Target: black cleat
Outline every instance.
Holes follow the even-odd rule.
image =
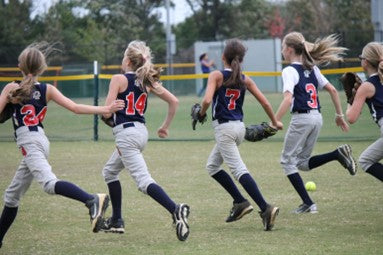
[[[245,215],[249,213],[253,210],[253,208],[250,203],[246,200],[244,202],[240,203],[233,203],[233,206],[228,217],[227,216],[226,222],[232,222],[240,219]]]
[[[293,211],[293,213],[298,214],[306,213],[310,213],[314,214],[319,212],[318,211],[317,207],[315,203],[311,205],[310,206],[304,203],[302,204],[301,204],[298,208]]]
[[[122,218],[115,220],[111,217],[104,221],[102,227],[101,225],[100,231],[103,231],[109,233],[117,233],[121,234],[125,233],[124,224],[124,222]]]
[[[357,166],[353,157],[352,158],[352,153],[351,146],[347,144],[343,144],[345,145],[342,145],[337,148],[338,152],[338,160],[342,165],[342,166],[348,170],[351,175],[355,175],[357,170]]]
[[[91,220],[92,230],[95,234],[99,231],[103,224],[104,220],[103,221],[104,214],[108,206],[109,200],[109,196],[106,194],[95,194],[93,199],[87,201],[85,205],[89,208],[90,222]]]
[[[175,211],[173,214],[173,224],[175,225],[176,231],[177,236],[180,241],[184,241],[188,238],[189,234],[189,228],[187,220],[190,213],[190,208],[188,205],[184,204],[178,204],[176,207]]]
[[[267,207],[265,211],[261,212],[259,212],[261,218],[262,218],[264,229],[266,231],[271,231],[274,225],[275,219],[279,212],[279,208],[271,205],[267,205]]]

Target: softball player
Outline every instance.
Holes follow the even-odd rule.
[[[12,103],[13,111],[13,123],[15,134],[16,142],[23,156],[22,160],[11,183],[5,192],[4,199],[5,205],[0,220],[0,248],[4,236],[16,217],[20,199],[28,189],[33,179],[36,179],[46,193],[51,194],[56,194],[80,201],[86,205],[89,209],[93,232],[98,232],[100,226],[103,222],[102,217],[108,205],[108,195],[104,194],[99,194],[93,195],[88,193],[71,183],[66,181],[58,180],[47,160],[49,152],[49,141],[45,135],[42,123],[47,112],[47,103],[51,100],[73,112],[79,114],[100,114],[113,112],[124,108],[124,102],[120,100],[113,101],[107,106],[99,107],[77,104],[63,95],[53,85],[37,82],[38,76],[42,74],[47,67],[44,54],[40,49],[44,44],[33,44],[24,49],[18,59],[19,63],[19,67],[24,77],[20,84],[13,82],[6,85],[3,90],[0,97],[0,113],[8,102]]]
[[[113,130],[117,147],[106,164],[102,172],[106,183],[107,183],[112,204],[113,212],[111,217],[106,220],[103,229],[106,232],[124,233],[124,222],[121,215],[121,206],[122,200],[121,187],[119,179],[119,173],[126,167],[136,183],[140,191],[147,194],[169,211],[172,215],[175,226],[178,239],[182,241],[186,240],[189,234],[189,227],[187,222],[187,218],[189,214],[189,206],[185,204],[176,204],[152,178],[143,157],[142,152],[148,140],[148,132],[145,125],[145,119],[144,115],[146,110],[148,93],[151,92],[163,100],[168,103],[168,113],[166,118],[162,125],[158,130],[158,137],[163,138],[168,137],[168,128],[175,114],[178,104],[178,99],[161,85],[158,80],[160,75],[160,70],[155,68],[151,61],[151,50],[143,41],[132,41],[128,46],[124,54],[122,64],[125,74],[117,74],[112,77],[109,87],[109,92],[106,99],[106,104],[108,104],[117,98],[126,101],[126,108],[116,112],[113,117],[116,125]],[[111,114],[107,114],[103,116],[109,118]]]
[[[317,206],[311,199],[306,190],[298,170],[309,171],[330,161],[337,160],[354,175],[356,171],[356,166],[351,154],[351,147],[347,144],[339,146],[336,150],[325,154],[315,156],[311,156],[313,149],[318,137],[322,124],[322,116],[320,112],[321,107],[318,96],[318,89],[325,89],[330,95],[335,107],[335,119],[336,125],[346,132],[349,128],[343,117],[342,109],[337,91],[334,87],[321,73],[319,69],[316,65],[328,62],[341,60],[340,54],[344,52],[345,48],[336,46],[337,38],[332,35],[321,40],[317,40],[314,44],[306,42],[302,34],[297,32],[292,32],[285,36],[282,43],[282,54],[285,60],[289,62],[289,66],[283,69],[282,73],[284,97],[275,116],[279,122],[289,109],[292,115],[289,127],[285,136],[281,159],[281,164],[284,171],[293,186],[304,202],[293,212],[298,213],[303,213],[308,212],[313,213],[317,213]]]
[[[249,201],[244,198],[231,178],[221,167],[223,161],[227,164],[233,176],[243,186],[246,191],[257,204],[261,210],[260,213],[264,226],[264,230],[271,230],[274,224],[275,219],[279,211],[279,208],[269,204],[265,201],[254,180],[250,174],[239,153],[238,147],[244,138],[245,132],[245,126],[242,121],[243,117],[243,111],[242,109],[246,90],[249,90],[252,95],[257,99],[271,120],[273,126],[282,129],[283,124],[276,120],[271,105],[252,80],[241,73],[241,64],[245,55],[246,49],[242,43],[236,39],[232,39],[227,41],[222,58],[225,69],[222,71],[214,71],[209,75],[206,93],[202,102],[202,108],[200,114],[205,115],[207,110],[212,102],[212,117],[216,143],[208,159],[206,167],[209,175],[215,179],[233,198],[233,206],[226,222],[230,222],[238,220],[246,214],[254,210]]]
[[[347,120],[352,124],[357,121],[362,110],[365,101],[368,106],[373,119],[379,126],[381,134],[380,138],[363,151],[359,158],[359,163],[363,170],[380,180],[383,181],[383,165],[379,162],[383,157],[383,76],[383,44],[376,42],[370,42],[363,49],[362,54],[360,57],[362,66],[364,70],[368,75],[369,78],[358,88],[352,105],[348,105],[348,108],[346,112]]]

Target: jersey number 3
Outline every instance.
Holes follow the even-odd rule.
[[[228,105],[228,109],[230,110],[234,110],[236,107],[236,101],[240,96],[240,90],[236,89],[227,89],[225,95],[226,97],[230,97],[230,100]]]
[[[308,106],[314,109],[317,109],[318,105],[317,100],[317,92],[315,86],[311,83],[307,83],[305,89],[306,87],[306,92],[310,95],[310,99],[311,100],[307,101]]]
[[[23,122],[25,126],[35,126],[42,122],[43,122],[44,119],[47,111],[47,107],[45,106],[36,116],[36,111],[34,106],[29,104],[28,104],[26,105],[25,105],[21,108],[20,113],[25,115],[23,118]]]
[[[146,106],[146,102],[147,94],[145,93],[141,94],[137,99],[135,103],[134,98],[134,92],[130,92],[126,97],[127,105],[126,111],[126,115],[135,115],[135,109],[141,116],[145,113],[144,112]]]

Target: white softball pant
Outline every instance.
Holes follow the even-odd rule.
[[[123,129],[123,123],[113,128],[113,132],[115,137],[116,147],[117,147],[104,167],[102,173],[107,184],[119,180],[118,174],[125,168],[127,169],[134,180],[139,190],[146,194],[147,192],[147,188],[151,183],[155,183],[149,172],[145,161],[143,157],[142,152],[148,141],[148,132],[145,125],[139,122],[131,122],[132,126]]]
[[[309,171],[308,162],[320,132],[323,123],[322,116],[316,109],[308,113],[297,114],[299,113],[293,113],[289,127],[285,136],[283,148],[280,162],[284,171],[286,175],[290,175],[298,172],[298,170]]]
[[[54,189],[55,185],[58,180],[54,173],[52,172],[52,168],[48,162],[49,148],[49,142],[45,134],[43,129],[39,127],[37,131],[29,131],[28,127],[19,127],[16,132],[17,138],[16,142],[24,156],[11,183],[6,190],[4,197],[5,205],[9,207],[18,207],[21,198],[29,188],[33,179],[36,179],[46,193],[51,194],[55,194]]]
[[[247,167],[242,160],[238,148],[238,146],[243,142],[245,134],[245,126],[243,122],[239,121],[230,121],[226,123],[218,124],[218,121],[213,121],[213,125],[215,136],[216,143],[208,158],[206,168],[210,176],[212,176],[221,170],[221,166],[224,161],[226,163],[235,179],[238,180],[244,174],[248,173]]]
[[[377,140],[363,151],[359,158],[359,163],[362,169],[365,171],[373,164],[378,162],[383,159],[383,118],[381,118],[378,123],[380,130],[381,135],[379,139]]]

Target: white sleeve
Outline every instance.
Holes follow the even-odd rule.
[[[317,66],[315,66],[313,67],[314,73],[318,81],[318,87],[319,89],[323,89],[325,85],[327,85],[329,82],[326,77],[322,74]]]
[[[287,91],[288,91],[293,94],[295,85],[299,82],[299,75],[296,69],[291,66],[287,66],[289,67],[284,68],[282,72],[283,89],[283,93]]]

